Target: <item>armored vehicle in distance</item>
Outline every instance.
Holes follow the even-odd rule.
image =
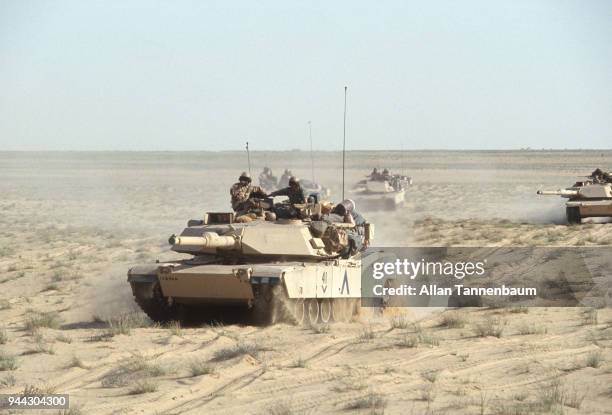
[[[358,182],[353,190],[353,197],[362,210],[366,211],[387,210],[394,210],[405,205],[407,188],[413,183],[411,177],[400,175],[390,175],[386,169],[383,174],[378,174],[375,169],[367,178]]]
[[[579,181],[570,187],[553,191],[539,190],[536,194],[543,195],[558,195],[563,197],[569,199],[566,203],[566,214],[568,223],[575,224],[580,224],[583,218],[598,217],[612,217],[612,180],[610,180],[611,174],[602,172],[598,168],[584,181]]]
[[[321,213],[321,203],[294,205],[300,212],[300,219],[274,219],[272,215],[262,214],[249,223],[236,223],[233,213],[207,213],[202,220],[190,220],[187,227],[178,235],[171,235],[169,242],[173,251],[190,255],[187,259],[136,266],[129,270],[128,279],[136,302],[154,321],[163,322],[186,319],[192,313],[203,313],[216,307],[230,307],[249,317],[257,324],[270,324],[287,318],[298,323],[326,323],[332,320],[349,320],[358,308],[361,291],[361,255],[350,238],[360,237],[366,247],[373,237],[373,225],[367,224],[356,230],[354,224],[334,222]]]

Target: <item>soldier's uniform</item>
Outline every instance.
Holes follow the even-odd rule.
[[[259,182],[260,186],[268,190],[269,191],[277,188],[278,182],[277,178],[273,174],[270,168],[265,167],[263,171],[259,176]]]
[[[299,184],[297,187],[292,187],[290,186],[283,189],[278,190],[274,192],[270,193],[270,196],[288,196],[290,204],[301,204],[306,203],[306,200],[303,189]]]
[[[354,201],[347,199],[334,207],[331,214],[327,215],[328,220],[335,222],[339,222],[352,223],[355,227],[351,230],[347,230],[347,236],[349,243],[345,250],[342,253],[342,255],[352,255],[365,248],[365,230],[366,220],[360,213],[355,210],[355,205]]]
[[[292,177],[292,174],[290,170],[286,169],[285,170],[278,183],[278,186],[282,188],[288,186],[290,178]]]
[[[238,182],[233,185],[230,189],[231,200],[231,204],[234,211],[239,212],[244,212],[248,211],[251,206],[249,200],[253,193],[257,193],[265,195],[265,191],[261,187],[252,185],[250,183]]]

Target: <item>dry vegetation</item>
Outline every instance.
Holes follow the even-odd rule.
[[[132,264],[176,257],[167,251],[167,235],[181,230],[186,220],[207,210],[227,209],[227,189],[243,160],[231,155],[169,155],[162,157],[135,154],[91,156],[56,155],[39,159],[1,159],[0,182],[3,198],[0,202],[0,325],[0,391],[4,393],[69,392],[75,407],[59,413],[278,414],[329,413],[490,414],[603,413],[611,406],[612,313],[606,308],[513,308],[434,310],[387,310],[383,316],[364,310],[355,322],[326,324],[307,328],[284,325],[260,327],[212,323],[200,326],[185,326],[175,322],[160,327],[135,309],[124,274]],[[404,160],[415,180],[409,209],[391,214],[363,212],[377,227],[377,240],[386,245],[458,245],[485,246],[612,245],[612,225],[567,226],[561,222],[562,199],[536,199],[536,188],[564,186],[595,166],[612,166],[612,153],[528,153],[456,153],[444,155],[423,152]],[[398,155],[389,153],[383,158],[365,153],[349,167],[348,181],[357,181],[364,173],[364,167],[388,163],[391,168],[400,166]],[[254,166],[270,163],[277,172],[287,160],[298,174],[308,173],[309,165],[298,155],[268,156],[254,153]],[[322,155],[320,177],[337,177],[335,154]],[[339,193],[338,182],[331,181],[332,192]]]

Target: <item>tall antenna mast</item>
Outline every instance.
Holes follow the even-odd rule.
[[[344,97],[344,115],[343,138],[343,142],[342,163],[342,200],[345,200],[345,162],[346,140],[346,125],[347,103],[347,86],[345,86],[344,91],[345,92]]]
[[[313,184],[315,182],[314,167],[314,162],[313,147],[312,134],[311,121],[308,121],[309,131],[310,146],[311,166],[311,170],[312,180]]]
[[[248,167],[249,175],[251,175],[251,164],[250,157],[249,144],[247,140],[246,144],[246,148],[248,163]]]

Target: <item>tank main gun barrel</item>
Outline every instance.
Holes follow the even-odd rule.
[[[173,235],[169,238],[169,242],[172,246],[172,249],[179,252],[192,252],[195,250],[200,250],[210,248],[214,248],[233,249],[238,248],[239,244],[238,240],[232,236],[221,236],[214,232],[205,232],[200,236],[179,236]]]
[[[539,195],[555,195],[569,198],[570,197],[578,196],[578,190],[560,189],[552,191],[550,190],[538,190],[537,193]]]

